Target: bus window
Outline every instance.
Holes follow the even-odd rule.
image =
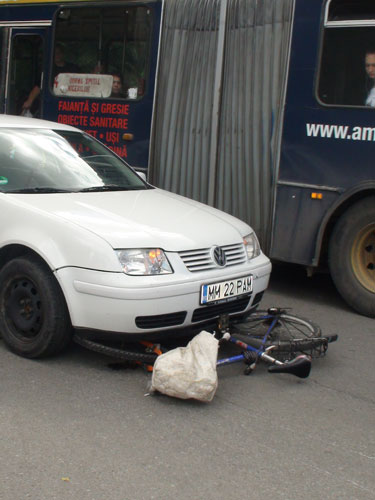
[[[375,85],[375,73],[373,78],[366,69],[367,53],[373,53],[375,63],[375,3],[371,0],[356,0],[356,2],[349,2],[345,0],[333,0],[327,4],[318,87],[318,97],[323,104],[331,105],[364,106],[368,103],[370,94]]]
[[[374,4],[373,0],[332,0],[327,4],[326,18],[326,22],[330,22],[332,23],[337,22],[359,20],[374,20]]]
[[[10,72],[9,87],[8,104],[7,113],[20,115],[23,109],[23,105],[34,87],[41,88],[43,48],[43,40],[40,35],[32,34],[18,34],[13,37],[11,54],[10,59]],[[39,96],[34,100],[30,110],[33,116],[37,117],[40,116],[41,111],[40,107],[41,105]]]
[[[76,71],[63,71],[55,74],[51,80],[51,88],[55,95],[98,97],[114,97],[126,99],[139,99],[144,94],[150,55],[151,16],[150,10],[142,6],[135,7],[76,7],[60,9],[56,19],[55,48],[63,47],[65,59],[71,65],[76,65]],[[120,91],[112,93],[113,88],[119,81]],[[99,74],[93,79],[92,74]]]

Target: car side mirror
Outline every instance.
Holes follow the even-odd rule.
[[[141,178],[144,182],[147,182],[147,177],[145,173],[141,171],[137,171],[137,173]]]

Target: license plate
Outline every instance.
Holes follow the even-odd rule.
[[[247,294],[252,292],[253,284],[253,276],[251,275],[231,280],[209,284],[203,285],[201,289],[201,304],[207,304],[212,302],[223,301],[240,295]]]

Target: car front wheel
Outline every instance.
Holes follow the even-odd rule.
[[[0,271],[0,331],[4,341],[10,350],[23,357],[32,358],[44,357],[60,352],[67,344],[71,337],[71,326],[67,308],[63,294],[57,281],[48,267],[44,263],[34,256],[16,258],[8,262]]]

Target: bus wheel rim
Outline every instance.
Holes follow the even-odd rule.
[[[357,235],[353,243],[352,250],[352,265],[354,273],[356,277],[363,287],[372,293],[375,293],[375,223],[371,223],[362,229]]]

